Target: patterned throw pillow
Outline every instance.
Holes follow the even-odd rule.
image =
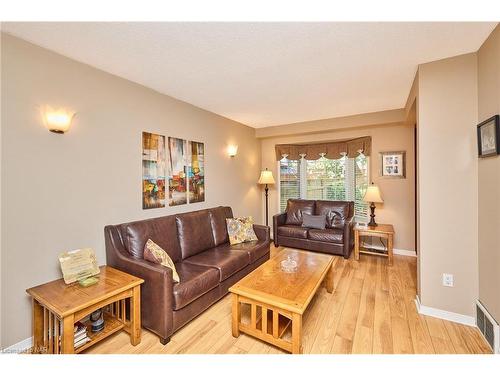
[[[179,276],[177,272],[174,264],[172,260],[166,252],[158,245],[149,238],[145,245],[144,250],[144,259],[151,262],[159,264],[172,269],[173,275],[173,280],[178,283],[180,280]]]
[[[258,240],[258,239],[253,229],[253,219],[250,215],[249,217],[235,218],[226,218],[227,229],[229,237],[230,243],[232,245],[245,242]]]

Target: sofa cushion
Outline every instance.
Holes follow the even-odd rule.
[[[191,264],[183,262],[175,263],[175,265],[181,281],[173,285],[173,294],[174,310],[181,309],[205,293],[218,286],[219,282],[219,274],[218,270],[214,268]]]
[[[210,215],[208,209],[176,215],[176,220],[180,246],[182,254],[182,260],[197,254],[207,249],[214,247],[214,240],[211,223]]]
[[[269,252],[269,244],[265,241],[251,241],[253,242],[248,242],[231,245],[227,243],[219,246],[215,249],[238,251],[247,253],[249,257],[249,263],[252,263],[259,259],[265,255]]]
[[[327,224],[326,225],[327,228],[334,228],[343,229],[345,221],[351,214],[351,202],[345,201],[329,201],[319,200],[316,201],[315,212],[316,215],[325,215]]]
[[[317,229],[325,229],[326,223],[326,216],[324,215],[312,215],[305,213],[303,213],[303,222],[302,227]]]
[[[214,248],[213,249],[207,250],[183,260],[183,263],[197,264],[202,266],[213,267],[219,270],[220,278],[220,282],[226,279],[249,264],[249,258],[247,253],[239,251],[233,251],[228,249]]]
[[[175,216],[167,216],[157,218],[144,220],[123,224],[120,227],[125,247],[132,256],[138,258],[143,258],[143,253],[146,242],[150,239],[163,248],[174,262],[181,260],[181,251],[178,239],[176,222]]]
[[[290,199],[287,202],[286,215],[287,213],[285,224],[290,225],[302,225],[303,220],[302,217],[302,213],[314,214],[314,200]]]
[[[145,245],[144,252],[144,259],[153,263],[160,264],[165,267],[172,269],[173,280],[176,282],[180,282],[179,276],[176,270],[174,262],[172,261],[167,252],[155,243],[149,238]]]
[[[215,246],[217,246],[228,242],[229,240],[226,224],[226,219],[233,217],[232,209],[229,207],[221,207],[214,208],[209,210],[210,217]]]
[[[343,242],[343,231],[339,229],[333,228],[335,229],[322,229],[324,230],[316,229],[310,229],[308,233],[309,239],[319,241],[336,243],[341,245]]]
[[[252,215],[247,217],[235,218],[230,218],[226,219],[228,236],[229,236],[229,241],[231,245],[252,241],[258,240],[253,228],[253,219]]]
[[[286,225],[282,226],[279,226],[277,231],[278,235],[288,237],[298,238],[302,238],[307,239],[307,235],[308,229],[300,226],[292,225]]]

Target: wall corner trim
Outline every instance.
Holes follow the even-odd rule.
[[[4,349],[0,347],[0,353],[11,354],[20,354],[30,349],[33,345],[33,338],[29,337]]]
[[[474,327],[476,328],[475,317],[456,313],[448,311],[426,306],[422,305],[420,302],[419,296],[417,294],[415,301],[416,307],[419,314],[425,315],[437,318],[454,322]]]

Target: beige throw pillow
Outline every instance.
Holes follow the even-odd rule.
[[[258,239],[253,229],[253,219],[250,215],[249,217],[235,218],[230,218],[226,219],[228,235],[229,236],[230,244],[232,245],[245,242],[258,240]]]
[[[173,273],[173,280],[176,282],[180,282],[180,279],[174,264],[172,260],[166,252],[158,245],[149,238],[145,245],[144,250],[144,259],[151,262],[155,263],[160,264],[171,269]]]

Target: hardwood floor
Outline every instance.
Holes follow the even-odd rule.
[[[416,291],[416,258],[399,256],[394,256],[394,264],[391,268],[386,265],[387,259],[368,255],[361,255],[359,263],[355,261],[353,255],[348,261],[340,257],[334,269],[334,294],[329,294],[322,287],[312,301],[303,318],[303,352],[328,354],[369,353],[379,354],[402,353],[435,354],[447,353],[451,354],[492,353],[476,328],[417,314],[414,300]],[[228,295],[174,335],[168,345],[161,345],[157,336],[143,329],[141,343],[135,347],[130,344],[129,336],[122,331],[89,349],[84,353],[120,353],[124,354],[147,353],[170,353],[213,354],[220,353],[243,354],[285,353],[281,350],[242,333],[237,339],[231,336],[231,299]],[[273,253],[280,250],[272,248]]]

